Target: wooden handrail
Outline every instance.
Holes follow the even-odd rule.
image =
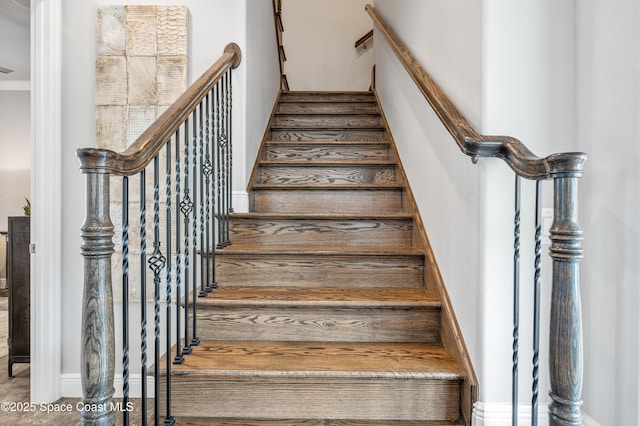
[[[357,48],[364,44],[370,39],[373,37],[373,29],[372,29],[360,38],[355,42],[354,47]]]
[[[230,43],[225,47],[223,55],[176,100],[156,121],[147,128],[128,149],[121,153],[117,153],[107,149],[83,148],[76,151],[83,171],[106,172],[117,175],[128,176],[139,172],[145,168],[164,146],[166,142],[179,128],[195,108],[229,68],[235,68],[241,63],[242,55],[240,47],[234,43]]]
[[[284,30],[282,19],[282,4],[281,0],[272,0],[274,19],[275,26],[276,40],[279,60],[280,78],[280,88],[284,91],[289,91],[289,87],[287,78],[284,72],[284,63],[286,60],[286,55],[284,50],[282,34]]]
[[[505,136],[491,136],[479,134],[459,110],[423,68],[417,60],[370,4],[364,8],[369,14],[380,33],[385,37],[401,62],[419,89],[454,139],[464,154],[474,157],[494,157],[503,159],[516,173],[523,177],[531,179],[548,179],[558,175],[570,176],[581,176],[586,158],[586,154],[579,152],[557,153],[544,158],[537,157],[521,142],[516,138]]]

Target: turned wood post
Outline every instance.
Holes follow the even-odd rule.
[[[85,220],[81,230],[83,241],[80,252],[84,258],[84,279],[81,346],[81,377],[83,390],[81,420],[83,425],[98,425],[103,426],[115,424],[115,413],[111,408],[111,399],[114,392],[115,350],[113,301],[111,271],[111,257],[114,251],[113,237],[114,230],[109,213],[109,186],[110,170],[107,165],[110,152],[88,149],[77,152],[82,165],[82,170],[86,178],[85,183],[86,205]]]
[[[554,426],[566,425],[575,426],[582,425],[581,398],[583,374],[583,346],[579,267],[583,251],[581,247],[582,233],[578,221],[578,181],[579,173],[569,173],[554,176],[554,221],[550,230],[551,247],[550,254],[553,264],[553,276],[550,325],[550,379],[551,389],[550,394],[552,401],[549,407],[549,425]]]

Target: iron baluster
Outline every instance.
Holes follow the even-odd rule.
[[[141,251],[140,258],[140,287],[141,285],[140,293],[141,301],[140,305],[141,313],[141,384],[142,426],[147,424],[147,340],[146,299],[146,203],[146,176],[145,178],[146,171],[142,170],[140,173],[140,244]]]
[[[126,408],[129,400],[129,309],[128,303],[129,281],[129,231],[128,204],[129,200],[128,191],[129,187],[128,182],[128,177],[124,176],[122,184],[122,274],[122,316],[123,326],[122,330],[123,348],[123,406]],[[123,412],[123,425],[129,425],[129,412],[125,409]]]
[[[539,373],[539,352],[540,318],[540,306],[541,250],[541,207],[542,199],[541,182],[539,179],[536,183],[535,227],[535,258],[534,265],[535,269],[534,276],[534,310],[533,325],[534,329],[533,336],[533,372],[532,395],[532,407],[531,420],[533,426],[537,426],[538,422],[538,395]]]
[[[231,196],[229,206],[229,211],[233,213],[233,200],[232,193],[233,187],[232,183],[233,175],[232,173],[233,169],[233,162],[232,129],[232,115],[233,111],[232,104],[233,97],[232,96],[232,74],[231,70],[228,71],[229,77],[229,87],[228,98],[229,118],[228,133],[229,153],[229,161],[230,159],[229,165],[231,173],[230,172],[229,185]],[[230,238],[227,239],[230,245]]]
[[[208,294],[212,289],[210,273],[210,256],[211,232],[210,217],[211,219],[210,208],[211,204],[210,199],[210,189],[212,169],[212,165],[210,155],[211,133],[211,124],[210,120],[211,114],[210,103],[211,101],[209,92],[205,98],[205,105],[206,127],[205,132],[206,138],[204,142],[205,144],[205,160],[202,169],[202,171],[205,177],[205,184],[206,210],[205,231],[206,235],[204,247],[201,249],[205,254],[205,268],[204,266],[205,274],[203,278],[205,281],[205,290]]]
[[[189,233],[190,227],[190,218],[193,207],[193,203],[190,198],[189,183],[189,129],[190,117],[187,117],[184,126],[184,138],[185,142],[184,151],[184,196],[180,204],[180,210],[184,217],[184,254],[185,260],[184,281],[184,335],[185,333],[184,342],[183,354],[189,354],[192,352],[189,329],[189,287],[190,257],[190,237]]]
[[[230,157],[229,122],[230,115],[229,112],[229,78],[230,74],[226,72],[223,79],[224,97],[225,119],[224,123],[225,137],[225,175],[226,187],[224,211],[225,211],[225,224],[226,222],[224,240],[225,246],[229,245],[230,223],[230,216],[231,182]]]
[[[166,215],[165,219],[166,227],[166,293],[165,310],[166,322],[165,326],[166,340],[166,413],[164,421],[165,426],[175,425],[175,420],[171,415],[171,346],[172,348],[171,340],[172,318],[171,312],[172,294],[172,269],[171,260],[172,256],[171,249],[172,242],[171,235],[172,228],[171,223],[171,210],[172,206],[171,199],[171,173],[172,169],[171,158],[171,140],[168,140],[166,146]],[[156,389],[159,389],[159,382],[156,382]],[[156,368],[157,374],[159,374],[159,368]]]
[[[181,179],[180,152],[180,130],[177,129],[175,139],[175,195],[176,217],[176,300],[175,304],[176,312],[176,354],[173,361],[174,364],[180,364],[184,362],[184,358],[182,354],[181,337],[181,323],[180,306],[182,297],[181,293],[182,277],[182,255],[180,241],[181,230],[179,216],[179,210],[181,210],[181,193],[180,189]]]
[[[205,204],[204,189],[205,185],[204,181],[205,177],[205,158],[204,154],[205,124],[203,114],[203,102],[202,100],[198,106],[199,116],[199,138],[198,136],[199,148],[200,174],[199,196],[200,222],[200,290],[199,297],[204,297],[208,294],[205,289],[205,246]]]
[[[514,227],[514,274],[513,278],[514,282],[513,307],[513,339],[512,372],[512,425],[517,426],[518,422],[518,365],[519,343],[519,326],[520,274],[520,225],[521,203],[521,182],[520,177],[517,173],[515,176],[515,204]]]
[[[197,335],[197,285],[197,243],[197,184],[198,140],[197,115],[195,109],[192,114],[192,136],[193,140],[192,153],[192,191],[193,195],[192,220],[192,241],[193,245],[192,250],[192,256],[194,263],[192,269],[192,336],[191,345],[198,345],[200,341]]]
[[[215,87],[216,91],[216,95],[215,97],[218,108],[216,112],[216,153],[217,151],[216,160],[217,181],[216,189],[218,212],[217,218],[218,222],[217,244],[217,248],[222,248],[222,227],[223,223],[221,193],[222,189],[221,168],[221,138],[220,115],[220,82],[218,82]]]
[[[154,249],[152,255],[148,261],[148,265],[154,276],[153,280],[154,288],[154,391],[154,417],[155,425],[159,424],[160,379],[160,283],[161,279],[160,275],[166,264],[166,259],[163,255],[160,248],[159,209],[159,158],[157,154],[154,159],[154,187],[153,210],[153,220],[154,240],[153,245]]]
[[[207,186],[207,194],[211,201],[211,211],[213,215],[213,223],[207,218],[207,224],[211,226],[210,233],[208,232],[207,247],[209,256],[208,258],[207,271],[212,274],[206,278],[210,280],[210,287],[217,290],[218,286],[216,279],[215,262],[216,228],[216,219],[215,210],[216,206],[215,199],[215,178],[214,171],[215,159],[211,163],[211,171],[210,175],[214,177]],[[208,149],[210,149],[212,157],[215,157],[215,151],[216,131],[215,114],[219,107],[215,101],[214,87],[209,91],[209,97],[211,104],[211,108],[209,117],[210,139],[208,142]],[[209,238],[211,235],[211,241]]]

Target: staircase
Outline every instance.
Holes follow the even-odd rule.
[[[445,333],[450,333],[451,326],[442,292],[433,278],[436,268],[427,249],[422,229],[377,100],[371,92],[283,92],[277,104],[253,176],[250,213],[232,213],[230,222],[231,246],[216,251],[216,275],[219,289],[198,301],[198,332],[201,342],[181,365],[172,366],[172,413],[183,425],[462,425],[468,417],[468,374]]]

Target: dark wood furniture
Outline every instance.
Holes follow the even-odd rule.
[[[12,378],[12,368],[14,363],[30,363],[30,253],[29,249],[30,235],[30,217],[8,217],[7,251],[7,276],[9,328],[8,333],[8,375]]]

